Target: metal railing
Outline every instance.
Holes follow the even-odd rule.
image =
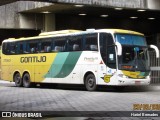
[[[157,59],[156,57],[156,53],[154,51],[150,51],[149,53],[150,59],[151,73],[151,84],[160,84],[160,58]]]

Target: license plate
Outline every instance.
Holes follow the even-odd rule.
[[[140,85],[141,83],[141,81],[135,81],[136,86],[137,85]]]

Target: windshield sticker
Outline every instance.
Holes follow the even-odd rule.
[[[114,54],[109,54],[109,57],[112,62],[114,59]]]
[[[110,70],[109,68],[108,73],[110,73],[111,75],[112,71],[111,68]]]

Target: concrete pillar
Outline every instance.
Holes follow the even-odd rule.
[[[49,14],[51,13],[47,14],[44,14],[44,31],[48,32],[51,31],[55,31],[56,27],[55,28],[56,24],[55,19],[55,14]]]
[[[41,29],[42,31],[43,27],[43,14],[29,13],[31,14],[27,13],[23,13],[19,15],[19,28],[26,29],[37,29],[35,30]]]
[[[159,10],[160,8],[160,0],[147,0],[147,8],[151,9],[155,9]]]

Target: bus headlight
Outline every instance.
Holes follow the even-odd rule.
[[[119,77],[124,78],[129,78],[123,74],[118,74]]]

